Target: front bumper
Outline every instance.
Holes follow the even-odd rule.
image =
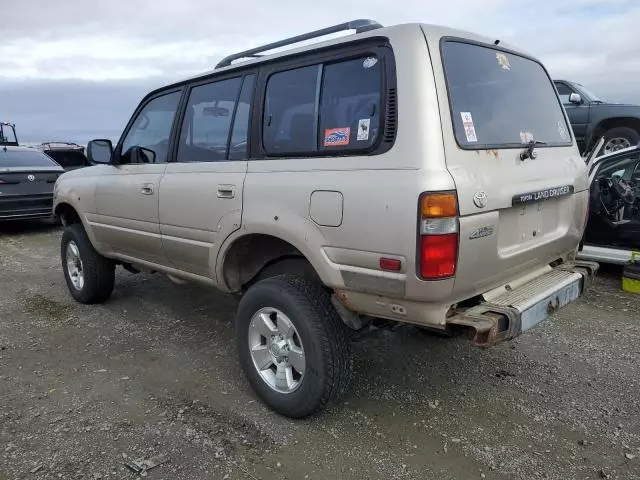
[[[524,284],[476,306],[455,314],[447,319],[447,329],[467,331],[472,337],[473,345],[486,348],[515,337],[546,319],[554,312],[579,298],[591,282],[599,267],[598,263],[585,261],[578,261],[564,264]]]

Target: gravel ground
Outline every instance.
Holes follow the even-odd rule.
[[[114,296],[102,306],[83,306],[73,302],[66,289],[59,262],[60,229],[33,222],[0,226],[0,480],[31,478],[133,479],[137,476],[123,465],[132,459],[166,455],[168,461],[145,473],[149,479],[510,479],[640,479],[640,299],[619,290],[619,271],[603,272],[588,295],[514,341],[483,352],[460,339],[439,339],[409,326],[371,332],[355,343],[356,377],[345,403],[305,421],[292,421],[268,411],[252,394],[235,358],[233,315],[237,300],[196,285],[177,286],[161,275],[135,275],[119,270]]]

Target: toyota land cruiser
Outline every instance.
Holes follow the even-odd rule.
[[[54,208],[66,227],[61,240],[62,267],[69,290],[77,302],[105,302],[113,291],[115,267],[163,272],[176,282],[191,280],[241,295],[236,320],[238,356],[251,386],[268,406],[287,416],[305,417],[344,395],[352,371],[349,332],[374,319],[396,320],[440,331],[469,331],[475,344],[484,347],[516,337],[580,295],[598,265],[574,259],[585,225],[589,195],[585,167],[554,85],[541,62],[511,46],[465,32],[423,24],[404,24],[385,28],[371,20],[356,20],[235,54],[222,60],[212,72],[166,86],[148,94],[140,103],[114,149],[109,140],[94,140],[87,145],[88,160],[98,165],[66,173],[56,182]],[[320,41],[320,37],[353,30],[354,34]],[[319,42],[296,48],[285,48],[315,39]]]

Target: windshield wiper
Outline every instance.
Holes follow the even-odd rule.
[[[534,159],[536,158],[536,155],[534,151],[535,146],[540,145],[546,145],[546,142],[541,141],[537,140],[531,140],[528,144],[527,148],[520,154],[520,159],[523,161],[527,159],[527,158]]]

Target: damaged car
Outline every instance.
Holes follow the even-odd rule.
[[[602,138],[586,158],[589,170],[590,190],[590,200],[589,217],[580,249],[579,258],[613,264],[625,265],[632,261],[634,255],[640,248],[640,144],[600,156],[595,156],[594,153],[600,150],[606,139]]]

